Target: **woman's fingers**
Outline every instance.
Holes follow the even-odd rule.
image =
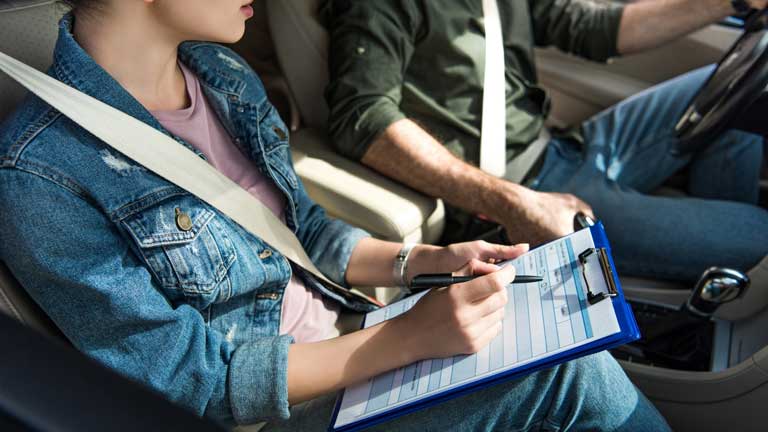
[[[478,352],[488,345],[495,338],[502,332],[503,324],[500,320],[492,326],[487,329],[477,340],[475,346],[477,349],[473,352]]]
[[[478,242],[477,246],[480,250],[478,251],[479,259],[486,261],[493,260],[496,262],[508,260],[516,258],[528,252],[530,247],[528,243],[523,243],[511,246],[509,245],[494,244],[482,241]]]
[[[503,309],[494,313],[482,318],[470,326],[466,328],[463,346],[467,353],[473,353],[479,351],[484,347],[501,331],[504,314]]]
[[[474,303],[471,307],[471,314],[476,318],[481,318],[499,311],[503,311],[508,302],[508,293],[506,289],[493,294],[478,302]]]
[[[503,314],[508,300],[506,291],[502,291],[494,294],[477,303],[466,305],[461,309],[456,311],[456,321],[459,326],[468,328],[474,325],[478,322],[494,314]]]
[[[514,266],[508,265],[497,271],[490,273],[466,283],[450,286],[451,294],[454,295],[461,301],[469,303],[475,303],[493,294],[506,290],[506,286],[514,280],[516,272]]]
[[[483,275],[491,273],[498,271],[500,267],[490,263],[482,261],[478,259],[472,259],[470,261],[457,271],[453,273],[455,277],[456,276],[464,276]]]

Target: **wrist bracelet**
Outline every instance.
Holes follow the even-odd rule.
[[[411,243],[405,243],[395,258],[393,269],[393,280],[397,286],[403,287],[407,287],[406,275],[408,260],[410,253],[417,244]]]

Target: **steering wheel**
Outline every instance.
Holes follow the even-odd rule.
[[[767,90],[768,82],[768,9],[753,12],[747,20],[744,33],[720,61],[716,68],[691,102],[675,128],[679,141],[675,154],[684,154],[705,147],[737,117]]]

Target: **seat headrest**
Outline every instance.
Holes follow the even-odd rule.
[[[0,3],[0,51],[34,67],[40,70],[48,69],[52,61],[52,54],[58,34],[58,28],[57,23],[67,10],[65,5],[55,0],[11,0]],[[21,100],[26,93],[23,88],[4,74],[0,73],[0,121],[6,117]]]
[[[296,101],[304,123],[310,127],[326,129],[328,114],[328,108],[324,98],[324,91],[329,79],[328,72],[328,53],[329,37],[318,16],[318,12],[323,0],[268,0],[266,5],[269,23],[278,59],[291,91]]]

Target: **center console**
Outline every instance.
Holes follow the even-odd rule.
[[[698,283],[694,291],[664,289],[660,287],[635,289],[621,281],[641,330],[642,339],[612,351],[630,378],[654,404],[666,418],[674,431],[720,431],[724,430],[761,431],[768,429],[768,412],[765,408],[768,397],[768,312],[766,308],[764,282],[752,288],[747,295],[736,301],[715,295],[725,293],[723,289],[707,292]],[[717,299],[727,300],[731,303],[720,308]],[[710,302],[701,304],[696,299]]]

